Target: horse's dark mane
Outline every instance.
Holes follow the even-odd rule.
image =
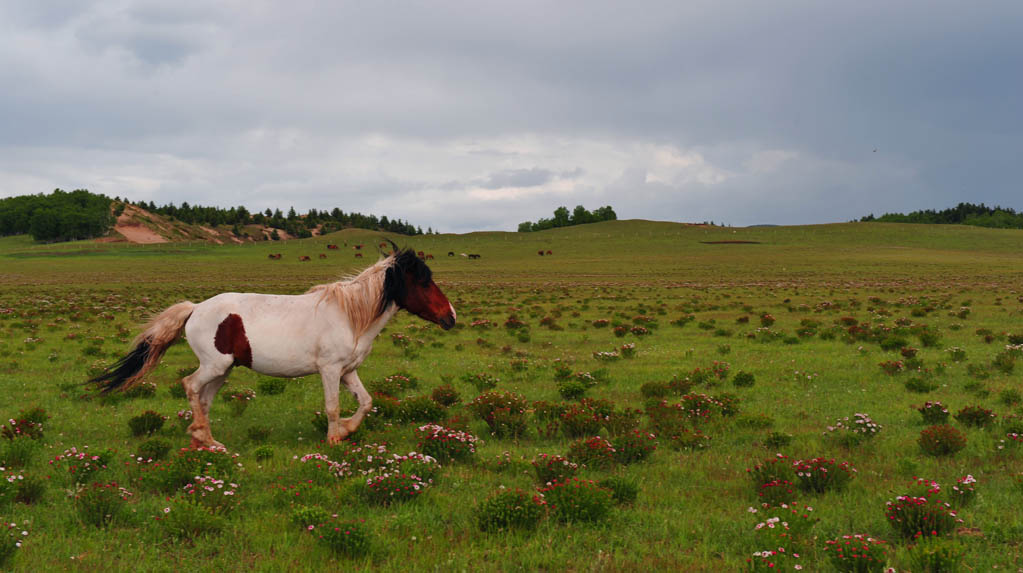
[[[400,250],[392,243],[395,249],[392,262],[385,272],[384,286],[380,306],[381,314],[391,302],[401,305],[407,296],[406,274],[410,274],[412,279],[417,283],[426,286],[432,279],[432,270],[416,254],[414,250],[408,248]]]

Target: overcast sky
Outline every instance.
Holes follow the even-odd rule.
[[[1023,144],[1023,2],[717,0],[652,2],[347,2],[6,0],[0,11],[0,197],[78,188],[138,200],[261,208],[333,208],[396,217],[444,232],[516,229],[518,222],[548,217],[558,205],[613,206],[620,218],[758,224],[807,224],[850,220],[869,213],[949,207],[963,200],[1023,209],[1020,169]]]

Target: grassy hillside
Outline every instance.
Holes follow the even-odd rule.
[[[0,488],[0,517],[25,526],[30,533],[7,567],[28,571],[76,567],[97,571],[209,569],[306,570],[312,566],[387,570],[637,570],[731,571],[766,566],[753,553],[783,545],[801,558],[777,557],[779,567],[834,570],[825,541],[860,532],[888,541],[885,561],[901,571],[921,571],[915,560],[934,548],[958,555],[967,571],[1023,567],[1023,525],[1013,511],[1023,494],[1023,444],[1008,435],[1023,433],[1019,338],[1023,333],[1023,231],[873,223],[734,229],[641,221],[618,221],[528,233],[480,233],[418,237],[408,245],[433,255],[434,278],[458,310],[459,326],[446,332],[403,312],[386,328],[359,374],[370,390],[390,393],[400,401],[394,417],[384,410],[354,438],[357,443],[385,443],[392,454],[422,449],[413,430],[428,420],[468,431],[485,441],[469,460],[445,464],[419,498],[385,507],[374,503],[360,477],[337,478],[297,460],[312,451],[340,460],[346,450],[327,447],[311,421],[324,402],[316,377],[287,381],[282,394],[273,394],[277,381],[237,368],[213,405],[213,432],[238,458],[218,471],[240,485],[238,510],[209,518],[206,530],[179,531],[163,510],[182,516],[178,493],[163,486],[134,461],[147,438],[131,436],[128,420],[150,409],[170,419],[153,436],[171,446],[169,467],[184,463],[175,451],[189,443],[176,418],[188,403],[173,393],[196,362],[186,344],[174,345],[151,377],[156,395],[104,398],[82,391],[81,381],[122,355],[145,316],[181,299],[201,300],[223,291],[295,293],[359,269],[376,259],[376,246],[386,235],[353,229],[309,240],[238,245],[187,244],[133,245],[82,243],[41,246],[18,236],[0,239],[0,414],[6,420],[36,405],[50,414],[41,439],[0,440],[0,465],[41,486],[32,503],[15,502]],[[537,491],[534,460],[573,451],[569,420],[542,417],[553,406],[586,409],[567,380],[618,418],[658,436],[648,460],[602,467],[591,459],[578,476],[637,488],[636,500],[615,504],[603,521],[562,521],[556,508],[532,531],[481,532],[477,507],[501,490]],[[803,460],[821,456],[855,466],[855,476],[843,489],[804,492],[794,472],[789,500],[814,507],[813,516],[787,539],[755,526],[770,516],[746,470],[780,453]],[[915,491],[914,477],[938,480],[947,493],[966,474],[976,478],[976,499],[962,507],[931,546],[902,535],[885,515],[886,502]],[[88,526],[84,502],[66,496],[74,480],[49,461],[70,447],[113,450],[110,464],[94,480],[127,487],[133,494],[109,526]],[[468,407],[488,376],[496,379],[495,391],[519,393],[528,404],[521,436],[499,436]],[[372,548],[356,557],[333,552],[307,530],[311,507],[360,523]],[[965,448],[951,456],[929,456],[917,444],[926,425],[917,407],[938,400],[950,410],[949,423],[966,438]],[[406,408],[446,384],[460,395],[460,402],[422,418]],[[884,427],[872,438],[826,429],[859,412]],[[995,420],[984,429],[968,425],[969,406],[993,410]],[[229,394],[255,388],[256,397],[236,416]],[[600,419],[595,432],[606,438],[615,426]],[[397,372],[412,375],[415,385],[386,379]],[[696,399],[705,399],[705,417],[689,408]],[[525,324],[518,330],[504,327],[511,317]]]

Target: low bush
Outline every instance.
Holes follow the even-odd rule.
[[[609,514],[614,502],[612,494],[609,490],[601,487],[594,481],[572,478],[565,482],[556,482],[539,489],[544,503],[555,518],[565,522],[594,522],[606,519]]]
[[[997,416],[991,410],[978,406],[975,405],[971,406],[967,406],[958,411],[954,416],[957,421],[968,427],[985,428],[991,426],[994,422]]]
[[[106,528],[119,516],[126,501],[132,496],[131,492],[120,486],[115,482],[105,483],[95,482],[88,485],[82,486],[75,491],[73,499],[76,513],[84,524],[100,528]]]
[[[570,444],[566,457],[579,464],[591,468],[605,470],[614,467],[617,463],[614,446],[607,440],[598,436],[580,439]]]
[[[941,425],[932,425],[922,431],[918,440],[918,444],[925,454],[935,456],[948,456],[953,455],[964,448],[967,442],[966,436],[951,425],[943,424]]]
[[[801,490],[816,493],[823,493],[829,491],[841,491],[855,477],[856,469],[848,462],[837,462],[832,458],[819,457],[806,460],[797,460],[792,464],[798,486]]]
[[[418,441],[417,450],[436,459],[442,463],[450,461],[468,461],[474,457],[478,441],[477,437],[467,432],[453,430],[436,424],[431,424],[417,427],[413,432]]]
[[[154,433],[162,428],[167,418],[153,410],[147,410],[141,414],[129,419],[128,424],[133,436],[139,437],[143,435],[150,436]]]
[[[525,530],[534,530],[545,515],[545,508],[539,496],[516,489],[502,489],[478,505],[474,511],[474,519],[478,528],[485,532],[498,532],[512,529]]]
[[[540,453],[532,460],[532,465],[535,471],[537,479],[540,484],[545,484],[557,481],[563,482],[572,477],[576,474],[579,468],[578,464],[563,456]]]

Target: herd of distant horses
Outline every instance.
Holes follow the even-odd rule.
[[[362,250],[365,244],[355,244],[350,247],[355,252],[354,257],[359,259],[363,258]],[[421,261],[434,260],[434,255],[418,250],[415,254]],[[460,253],[460,256],[471,260],[480,259],[482,255],[474,253]],[[537,250],[538,256],[553,256],[553,250]],[[272,253],[268,255],[268,259],[273,260],[282,260],[282,253]],[[312,260],[311,256],[307,255],[299,255],[299,262],[306,262]],[[336,244],[326,244],[327,250],[338,250],[341,248]],[[319,259],[327,259],[327,254],[321,252],[318,256]],[[454,251],[448,251],[447,257],[455,257],[456,255]],[[381,250],[387,246],[387,243],[381,243],[378,245]],[[348,243],[344,243],[344,247],[348,247]]]

